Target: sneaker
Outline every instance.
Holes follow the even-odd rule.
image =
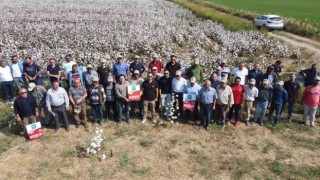
[[[54,129],[54,133],[57,133],[59,130],[60,129]]]
[[[264,126],[264,123],[260,123],[260,126]]]
[[[157,122],[154,118],[152,121],[155,125]]]
[[[79,124],[77,124],[74,126],[78,129],[79,128]]]
[[[238,128],[239,126],[239,122],[238,120],[235,124],[235,127]]]
[[[163,123],[163,121],[161,121],[158,123],[162,125]]]
[[[172,124],[174,124],[174,121],[172,120],[169,122]]]
[[[209,127],[207,126],[203,128],[207,131],[209,130]]]
[[[102,126],[102,124],[99,120],[98,124],[101,126]]]
[[[142,124],[146,123],[146,119],[143,119],[142,122]]]
[[[127,123],[130,124],[132,122],[129,120],[127,120]]]
[[[227,123],[227,125],[230,125],[231,124],[231,120],[228,120]]]
[[[87,124],[83,124],[84,128],[88,128]]]
[[[70,128],[68,126],[66,129],[66,132],[69,132],[70,130]]]
[[[249,125],[248,121],[245,122],[246,126],[250,126]]]
[[[221,129],[225,129],[225,125],[224,123],[221,127]]]

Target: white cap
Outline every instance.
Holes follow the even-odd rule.
[[[196,82],[196,78],[195,77],[191,77],[190,81],[191,83],[195,83]]]
[[[158,70],[158,68],[157,67],[153,67],[152,70]]]
[[[263,84],[269,84],[269,83],[268,79],[264,79],[263,82]]]
[[[139,59],[141,57],[137,55],[134,56],[135,59]]]
[[[215,69],[217,70],[222,70],[222,68],[220,66]]]
[[[98,76],[94,76],[92,81],[95,82],[99,81],[99,77]]]
[[[154,58],[158,58],[158,56],[155,52],[152,57]]]
[[[113,82],[113,77],[112,76],[108,76],[107,80],[109,81],[107,82]]]
[[[90,68],[92,69],[94,67],[90,64],[88,64],[87,67],[87,69]]]
[[[282,81],[277,82],[278,85],[284,85],[284,82]]]
[[[32,82],[28,84],[28,91],[32,91],[36,86],[36,84]]]
[[[106,63],[108,61],[106,59],[102,59],[101,62],[102,63]]]
[[[181,71],[176,71],[175,75],[181,75]]]
[[[225,77],[224,76],[221,80],[221,82],[227,83],[227,78]]]
[[[256,81],[255,79],[250,79],[249,84],[251,84],[255,85]]]
[[[123,58],[122,55],[118,55],[117,58],[118,59],[122,59]]]
[[[140,74],[139,70],[134,70],[134,74]]]

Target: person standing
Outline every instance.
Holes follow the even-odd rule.
[[[72,69],[68,74],[68,78],[69,82],[67,83],[69,83],[68,87],[71,87],[73,83],[74,80],[79,79],[81,83],[81,85],[84,85],[83,77],[82,72],[79,71],[78,66],[79,65],[75,64],[73,66],[72,64]]]
[[[230,108],[228,116],[228,120],[227,124],[230,125],[232,117],[234,112],[235,123],[235,127],[238,127],[239,125],[240,115],[241,107],[245,98],[245,93],[244,86],[240,84],[241,80],[241,78],[240,77],[236,77],[234,83],[229,87],[231,87],[234,100],[234,105]]]
[[[216,100],[218,97],[215,89],[211,87],[211,83],[210,80],[206,80],[205,85],[205,86],[200,89],[199,93],[198,100],[200,104],[201,123],[200,126],[202,126],[206,129],[204,130],[208,130],[209,125],[210,127],[211,115],[212,111],[215,110],[216,106]]]
[[[139,109],[139,116],[142,120],[143,116],[143,112],[142,114],[143,108],[143,101],[141,100],[137,101],[131,101],[130,104],[130,118],[132,118],[133,119],[135,115],[135,110],[137,106]],[[135,70],[134,75],[130,82],[131,85],[136,85],[140,87],[141,87],[141,86],[144,81],[144,79],[140,77],[140,73],[139,70]]]
[[[244,103],[244,113],[245,123],[248,127],[249,124],[251,111],[252,110],[255,99],[258,98],[259,91],[258,90],[255,86],[256,84],[256,80],[254,79],[250,79],[249,84],[244,86],[245,92],[245,99],[243,103]]]
[[[315,115],[319,106],[320,106],[320,75],[313,80],[313,84],[305,88],[302,99],[302,102],[304,110],[303,124],[306,124],[308,116],[310,116],[310,126],[313,127],[315,126]]]
[[[116,102],[115,85],[114,80],[112,76],[110,76],[107,78],[107,82],[104,83],[104,87],[106,94],[106,100],[105,104],[106,114],[106,118],[107,120],[111,119],[110,109],[112,108],[113,112],[113,120],[116,120],[117,118],[117,107]]]
[[[296,81],[296,77],[295,73],[291,73],[290,76],[289,80],[284,83],[284,89],[287,91],[288,95],[288,102],[287,100],[288,106],[288,118],[287,116],[288,122],[291,122],[291,117],[293,110],[294,104],[297,102],[298,92],[300,88],[300,84],[297,82]],[[284,109],[285,105],[284,105],[282,109]]]
[[[270,87],[269,82],[267,79],[264,79],[259,89],[259,92],[257,100],[256,109],[254,116],[254,122],[257,122],[258,117],[260,126],[263,126],[264,124],[265,113],[266,113],[268,106],[269,108],[271,103],[273,91],[272,87]]]
[[[229,75],[231,71],[229,70],[231,69],[227,66],[225,62],[223,62],[220,64],[222,77],[227,77],[225,78],[229,79]]]
[[[69,110],[69,98],[67,93],[64,88],[60,87],[59,88],[59,83],[58,81],[54,81],[52,87],[47,91],[46,100],[46,104],[49,113],[53,114],[55,123],[54,133],[57,133],[60,127],[59,116],[61,115],[63,119],[66,131],[68,132],[70,131],[69,126],[69,121],[67,117],[66,111]]]
[[[98,67],[97,72],[99,79],[99,84],[102,84],[107,81],[108,76],[109,78],[109,73],[111,72],[109,67],[107,65],[107,60],[103,59],[102,58],[100,65],[100,67]]]
[[[271,87],[276,87],[276,82],[278,82],[278,75],[275,73],[274,68],[272,65],[271,67],[269,67],[267,71],[263,76],[262,78],[264,79],[268,79],[269,83],[269,85],[273,86]]]
[[[282,74],[281,62],[282,61],[278,60],[273,64],[268,68],[274,67],[272,68],[274,68],[274,72],[278,75],[276,76],[281,76]]]
[[[234,103],[234,100],[231,87],[227,85],[227,78],[223,78],[221,81],[221,83],[217,88],[216,93],[217,91],[216,113],[216,120],[217,122],[222,124],[222,128],[225,128],[225,122],[227,110],[228,108],[231,109]]]
[[[26,126],[30,124],[32,124],[36,122],[36,117],[40,116],[39,115],[39,114],[36,102],[34,98],[28,96],[27,91],[25,88],[23,88],[19,90],[19,95],[14,102],[14,108],[15,118],[18,124],[22,124],[24,131],[25,136],[27,137],[27,133]]]
[[[159,80],[161,77],[160,75],[162,75],[156,71],[158,71],[157,68],[158,67],[153,67],[152,69],[152,73],[154,81],[158,84]],[[160,110],[160,101],[156,101],[155,109],[158,113]],[[160,93],[159,95],[158,93],[159,97],[156,98],[160,99]]]
[[[248,75],[248,79],[255,79],[256,82],[255,87],[258,88],[259,88],[260,84],[263,79],[263,73],[260,67],[260,64],[259,63],[255,63],[254,68],[254,69],[249,70]]]
[[[105,103],[106,99],[106,95],[103,87],[99,83],[99,79],[96,75],[94,78],[93,76],[93,81],[92,85],[89,89],[90,102],[91,110],[93,118],[93,124],[94,126],[97,122],[100,126],[102,126],[103,116],[103,106]]]
[[[201,90],[201,86],[196,82],[196,78],[195,77],[191,77],[190,82],[190,83],[185,86],[184,93],[187,94],[192,94],[196,95],[196,99],[198,99],[200,88]],[[194,124],[198,121],[199,117],[198,116],[198,101],[195,101],[194,109],[193,112],[194,116],[193,118]],[[186,112],[186,120],[187,118],[188,117],[192,117],[190,116],[190,112],[188,109]]]
[[[215,89],[216,91],[217,86],[220,85],[221,81],[222,80],[218,80],[217,74],[214,72],[213,72],[210,77],[211,85],[211,87]]]
[[[158,84],[159,92],[161,99],[161,103],[163,115],[165,116],[167,120],[170,120],[170,105],[172,90],[172,76],[171,78],[169,72],[166,68],[166,70],[164,70],[164,76],[160,78]]]
[[[314,79],[319,76],[320,76],[320,71],[317,70],[317,64],[312,64],[310,69],[306,69],[301,71],[300,73],[304,79],[304,86],[306,87],[313,84]]]
[[[129,106],[128,91],[128,87],[130,84],[129,82],[125,80],[125,75],[120,75],[119,78],[119,82],[115,84],[115,89],[117,101],[117,106],[118,114],[117,119],[118,117],[118,123],[121,123],[122,121],[122,114],[124,108],[127,124],[128,123],[130,123],[129,110]]]
[[[120,75],[124,75],[125,79],[127,77],[129,72],[129,68],[127,64],[128,63],[123,62],[123,58],[120,54],[117,58],[117,63],[114,64],[113,69],[113,73],[115,77],[117,82],[119,82],[119,79]]]
[[[188,69],[188,74],[190,78],[193,77],[195,77],[197,82],[201,82],[201,81],[203,78],[203,70],[201,66],[199,64],[199,60],[196,60],[192,66]]]
[[[139,75],[142,76],[142,72],[143,73],[145,72],[145,68],[143,64],[140,62],[140,58],[137,54],[135,57],[134,55],[134,62],[130,64],[129,69],[133,78],[134,74],[134,71],[138,70],[139,71]]]
[[[25,78],[23,74],[23,66],[24,62],[23,60],[19,60],[17,55],[15,55],[11,57],[11,61],[8,62],[8,66],[10,67],[11,71],[13,77],[14,85],[19,90],[23,87],[25,82]]]
[[[41,76],[40,78],[41,72],[41,68],[36,63],[32,62],[32,61],[31,57],[26,57],[25,60],[24,67],[23,65],[24,75],[28,81],[28,83],[34,82],[36,85],[40,85],[41,83]]]
[[[246,68],[244,63],[242,62],[240,62],[238,67],[234,68],[232,72],[231,73],[231,74],[234,78],[233,82],[234,82],[236,77],[240,77],[241,79],[240,85],[241,83],[241,85],[245,85],[247,83],[248,69]]]
[[[38,107],[39,114],[40,115],[36,118],[37,122],[41,122],[41,114],[42,110],[44,110],[45,116],[45,121],[44,125],[47,126],[49,125],[49,119],[48,112],[46,106],[46,90],[43,86],[39,85],[37,85],[34,83],[29,83],[28,88],[29,93],[31,96],[29,97],[33,97],[35,99],[37,107]]]
[[[57,65],[56,64],[56,59],[54,58],[50,58],[49,61],[49,66],[48,64],[46,73],[50,79],[51,84],[55,81],[60,81],[61,73],[60,67]]]
[[[181,66],[180,64],[176,62],[176,55],[174,54],[172,54],[170,58],[172,58],[169,60],[171,61],[167,63],[165,67],[166,67],[166,68],[169,72],[171,77],[174,77],[176,72],[176,71],[181,70]]]
[[[271,104],[269,115],[269,121],[272,122],[272,118],[274,110],[276,113],[276,117],[274,121],[274,126],[278,126],[277,125],[280,121],[282,107],[286,102],[288,100],[288,96],[287,92],[283,87],[284,83],[283,81],[279,81],[278,83],[277,81],[277,87],[273,89],[272,95],[273,93]]]
[[[82,84],[81,83],[79,79],[75,79],[73,83],[73,86],[69,88],[69,98],[73,108],[73,117],[76,123],[76,128],[79,128],[79,124],[83,124],[84,127],[87,128],[87,110],[86,103],[87,91],[85,87],[80,85]]]
[[[157,73],[161,73],[163,68],[163,64],[160,59],[159,59],[157,54],[153,54],[153,61],[149,63],[148,70],[150,72],[152,71],[154,67],[157,67]]]
[[[144,110],[142,123],[144,124],[146,121],[148,108],[149,106],[151,110],[151,114],[153,123],[157,123],[157,121],[155,113],[155,104],[157,100],[158,102],[158,86],[157,82],[153,79],[153,76],[151,72],[150,71],[147,75],[147,80],[144,81],[141,86],[141,95],[143,102],[143,110]]]
[[[187,84],[187,81],[183,78],[181,76],[181,71],[177,71],[176,73],[176,77],[172,79],[172,88],[174,95],[174,106],[173,104],[175,111],[175,116],[180,120],[183,115],[183,92]],[[171,120],[171,123],[173,123],[173,120]],[[177,101],[178,103],[178,108],[177,105]]]
[[[82,73],[84,82],[84,87],[85,85],[86,89],[89,89],[92,85],[93,81],[93,77],[98,77],[98,76],[97,72],[93,70],[93,66],[90,64],[88,64],[87,67],[87,71],[86,71]]]
[[[75,64],[77,64],[73,61],[72,56],[73,55],[69,54],[65,56],[65,60],[62,64],[62,66],[63,74],[66,79],[65,79],[67,87],[67,91],[69,89],[69,85],[68,74],[71,70],[72,72],[72,66]]]
[[[0,81],[1,85],[2,97],[5,105],[9,103],[8,92],[10,96],[10,101],[13,105],[14,101],[14,84],[13,77],[10,70],[9,66],[7,66],[7,62],[5,60],[1,60],[0,65]]]

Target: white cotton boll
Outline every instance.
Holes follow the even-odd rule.
[[[91,153],[96,154],[98,152],[95,150]]]
[[[90,152],[90,148],[87,148],[86,151],[87,154],[91,153]]]
[[[104,154],[103,153],[101,159],[104,160],[106,159],[106,155]]]
[[[103,129],[101,129],[100,132],[101,134],[103,131]]]

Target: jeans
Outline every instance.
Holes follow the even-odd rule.
[[[143,104],[142,100],[138,101],[134,101],[130,102],[130,117],[134,118],[133,117],[135,116],[135,111],[137,106],[139,109],[139,117],[142,118],[143,114],[142,116],[143,107],[142,103]]]
[[[161,94],[161,101],[162,111],[167,118],[171,117],[170,116],[170,108],[171,94]]]
[[[102,105],[98,104],[91,104],[91,108],[93,119],[93,123],[97,123],[95,122],[101,123],[103,119]]]
[[[264,101],[258,101],[256,106],[256,110],[254,116],[254,121],[255,123],[260,116],[260,123],[264,123],[265,114],[267,110],[268,105],[268,101],[262,102]]]
[[[270,108],[269,117],[270,122],[272,122],[273,112],[276,111],[276,117],[274,121],[275,124],[278,124],[279,120],[280,122],[281,112],[282,104],[276,104],[272,103]]]
[[[240,120],[240,116],[241,104],[234,104],[230,109],[229,113],[228,114],[228,119],[231,120],[233,116],[233,112],[234,112],[235,120],[235,122],[238,122]]]
[[[201,121],[201,125],[205,127],[208,127],[210,123],[211,119],[211,115],[212,109],[213,104],[208,104],[200,103],[200,107]]]
[[[2,80],[1,85],[3,96],[4,104],[7,104],[9,100],[8,99],[8,92],[10,96],[10,102],[14,102],[14,94],[13,83],[14,85],[13,81],[3,81]]]
[[[317,109],[317,107],[312,107],[305,104],[303,105],[304,109],[304,113],[303,120],[305,124],[307,121],[307,117],[310,116],[310,125],[313,126],[315,125],[314,120],[315,120],[315,116]]]
[[[60,128],[59,115],[62,115],[65,126],[65,128],[69,128],[69,121],[67,117],[66,111],[66,107],[64,103],[63,105],[57,107],[51,106],[52,112],[54,113],[55,129],[59,129]]]
[[[117,119],[118,117],[118,122],[121,122],[122,120],[122,114],[124,108],[125,111],[125,116],[127,121],[129,121],[129,102],[127,102],[123,100],[118,100],[117,102],[118,114]]]
[[[221,122],[223,126],[225,123],[225,122],[227,110],[228,105],[225,104],[221,105],[217,104],[216,107],[215,114],[216,112],[215,116],[216,114],[216,120],[218,123]]]
[[[117,115],[117,106],[116,101],[106,101],[105,104],[106,112],[105,114],[107,119],[111,118],[110,110],[112,107],[114,120],[116,119]]]

